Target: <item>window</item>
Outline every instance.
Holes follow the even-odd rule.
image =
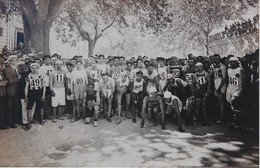
[[[4,36],[3,35],[3,28],[0,27],[0,37]]]

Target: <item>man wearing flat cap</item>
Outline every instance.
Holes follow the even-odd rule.
[[[8,108],[7,117],[7,123],[11,128],[15,128],[18,127],[14,124],[20,122],[18,118],[19,118],[19,105],[18,92],[18,88],[19,80],[21,77],[18,72],[17,67],[17,56],[15,55],[10,55],[8,59],[8,63],[5,70],[4,71],[4,75],[6,76],[7,82],[6,91]]]

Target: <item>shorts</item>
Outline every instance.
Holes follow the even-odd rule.
[[[151,103],[149,101],[147,107],[150,108],[154,109],[155,107],[159,107],[159,103]]]
[[[58,107],[60,104],[60,106],[64,106],[66,105],[65,96],[65,89],[64,87],[62,88],[53,88],[53,90],[55,94],[56,95],[52,97],[52,107]]]
[[[241,90],[234,90],[227,88],[226,97],[227,101],[231,104],[232,103],[231,99],[233,98],[231,97],[239,97],[241,94]]]
[[[86,88],[84,83],[83,85],[76,85],[74,86],[75,100],[80,100],[78,99],[82,100],[84,97],[84,93],[86,92]]]
[[[165,114],[172,114],[177,111],[175,111],[175,106],[172,105],[167,105],[167,107],[165,111]],[[179,108],[179,110],[182,110]],[[180,112],[181,112],[181,111]]]
[[[215,79],[214,82],[215,90],[217,90],[221,83],[221,79]],[[223,95],[226,91],[226,84],[224,84],[221,89],[221,93],[223,93]]]
[[[207,88],[202,86],[201,87],[200,89],[196,88],[195,93],[195,97],[200,98],[204,98],[207,92]]]
[[[32,110],[34,103],[36,103],[36,110],[42,109],[43,107],[43,101],[42,103],[41,99],[43,95],[43,89],[39,89],[41,90],[29,90],[28,93],[28,99],[27,108],[25,109],[30,110]]]

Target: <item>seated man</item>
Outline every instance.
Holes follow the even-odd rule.
[[[91,123],[92,118],[94,115],[94,127],[97,127],[98,125],[98,121],[97,123],[99,113],[100,99],[100,92],[95,90],[94,89],[94,85],[93,83],[89,83],[88,85],[86,94],[84,95],[83,104],[84,109],[86,114],[86,116],[85,120],[87,124]]]
[[[157,120],[159,109],[159,107],[162,115],[162,129],[165,129],[165,121],[163,103],[162,99],[157,93],[157,91],[155,87],[151,87],[149,90],[149,93],[147,97],[146,95],[143,101],[142,113],[142,117],[141,128],[144,128],[145,118],[145,114],[146,108],[147,106],[148,115],[151,115],[147,117],[150,119],[152,118],[153,115],[154,122],[154,126],[157,126],[158,124],[158,120]]]
[[[167,91],[164,94],[165,103],[166,105],[166,109],[165,113],[168,115],[170,115],[174,113],[175,112],[177,113],[178,119],[178,131],[182,132],[186,132],[185,131],[182,127],[181,115],[181,111],[183,106],[182,103],[179,98],[171,94],[171,92]]]

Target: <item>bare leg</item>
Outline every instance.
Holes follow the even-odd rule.
[[[220,107],[220,119],[223,123],[224,119],[224,97],[222,93],[219,93],[218,95],[218,99]]]
[[[116,124],[120,124],[122,120],[121,111],[122,105],[121,107],[122,99],[123,94],[121,93],[117,93],[117,102],[118,116],[118,121],[117,119]]]
[[[53,107],[53,120],[52,120],[55,124],[57,121],[57,107]]]

